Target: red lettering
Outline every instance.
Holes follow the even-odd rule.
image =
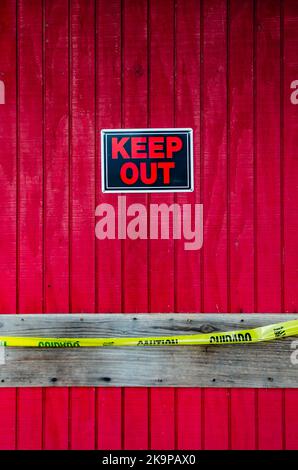
[[[149,158],[164,158],[164,152],[159,152],[163,150],[164,137],[149,137]]]
[[[150,174],[148,175],[148,170],[147,166],[145,162],[140,163],[140,171],[135,163],[131,162],[127,162],[122,165],[120,172],[120,177],[122,182],[128,185],[135,184],[139,178],[145,184],[150,185],[154,184],[157,180],[157,173],[158,169],[162,170],[163,180],[163,184],[170,184],[170,173],[171,169],[175,168],[175,162],[161,162],[157,163],[153,162],[150,165]]]
[[[130,185],[134,184],[138,180],[138,176],[139,174],[138,169],[135,163],[129,162],[127,162],[122,165],[120,172],[120,177],[123,183]],[[127,172],[129,171],[127,170],[131,170],[131,176],[128,176]]]
[[[161,162],[157,164],[159,169],[160,167],[163,171],[163,180],[164,184],[169,184],[170,182],[170,170],[176,167],[174,162]]]
[[[146,149],[146,145],[145,145],[147,141],[146,137],[133,137],[131,140],[131,156],[133,159],[140,158],[145,158],[147,157],[147,153],[138,153],[140,152],[144,152]]]
[[[183,141],[178,135],[173,135],[166,137],[160,135],[147,137],[142,136],[128,137],[112,137],[112,159],[122,158],[123,160],[136,159],[170,159],[183,148]],[[167,185],[171,184],[172,171],[176,166],[175,162],[164,161],[158,162],[147,160],[147,162],[143,161],[138,163],[130,161],[123,162],[120,171],[120,179],[122,183],[128,186],[133,185],[139,181],[146,185],[154,185],[160,177],[162,184]],[[129,139],[131,143],[129,146]]]
[[[140,165],[140,175],[141,181],[145,184],[152,184],[156,182],[157,178],[157,163],[151,163],[150,166],[150,175],[151,176],[147,177],[146,164],[147,163],[143,162]]]
[[[124,137],[119,140],[119,143],[117,137],[112,137],[112,157],[113,159],[117,159],[118,158],[118,154],[119,152],[124,159],[128,159],[129,157],[128,153],[127,152],[124,147],[124,146],[129,139],[129,137]]]
[[[180,137],[176,137],[172,136],[166,138],[167,154],[167,158],[173,158],[173,153],[176,152],[180,151],[182,148],[182,141]]]

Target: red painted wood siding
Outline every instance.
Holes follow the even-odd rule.
[[[298,2],[293,0],[38,0],[0,0],[0,78],[6,86],[6,104],[0,106],[0,221],[0,313],[57,312],[254,312],[298,312],[298,261],[297,240],[298,162],[297,157],[298,107],[290,102],[291,82],[298,79]],[[0,389],[0,449],[294,449],[298,447],[298,391],[221,389],[105,389],[101,388],[43,389]],[[99,129],[113,127],[190,127],[194,129],[195,163],[195,191],[191,194],[128,195],[128,202],[204,203],[204,246],[202,251],[185,251],[181,241],[97,241],[94,234],[96,205],[103,201],[116,202],[117,195],[102,195],[100,188],[100,154]]]

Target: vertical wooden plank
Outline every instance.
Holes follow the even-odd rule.
[[[285,280],[284,284],[285,305],[287,313],[298,311],[297,280],[297,252],[296,248],[298,221],[297,217],[295,216],[297,207],[297,179],[296,140],[298,124],[298,106],[292,103],[290,99],[293,91],[290,87],[292,82],[297,79],[298,73],[297,69],[298,65],[298,61],[297,54],[295,53],[298,42],[298,4],[293,0],[285,0],[284,5],[284,94],[284,126],[283,130],[284,142],[284,232],[285,254]]]
[[[121,388],[103,388],[98,390],[97,403],[97,417],[98,421],[96,426],[97,432],[97,440],[96,444],[98,449],[111,450],[117,450],[121,449],[122,443],[122,419],[121,421],[122,411]]]
[[[0,235],[0,263],[1,267],[0,278],[0,313],[16,313],[16,307],[16,150],[16,136],[17,130],[16,126],[17,116],[16,73],[16,3],[9,0],[3,0],[0,5],[0,48],[1,52],[0,79],[5,83],[5,104],[0,104],[0,139],[1,143],[0,150],[0,173],[1,195],[0,205],[1,213],[0,219],[2,229]],[[0,411],[1,415],[0,444],[0,449],[14,449],[16,441],[16,389],[3,389],[0,393]]]
[[[157,0],[152,0],[149,4],[148,20],[149,36],[149,55],[148,59],[149,75],[149,119],[148,126],[154,128],[173,127],[174,123],[174,18],[175,11],[173,0],[165,0],[161,2]],[[150,240],[149,245],[148,272],[150,289],[149,312],[174,312],[174,240]],[[150,393],[150,449],[173,449],[175,445],[174,389],[157,389],[151,388]],[[173,194],[154,194],[148,195],[148,202],[154,204],[171,204],[175,201]],[[161,19],[166,19],[167,28]]]
[[[284,239],[284,304],[286,312],[298,312],[298,300],[297,283],[298,273],[297,268],[298,264],[297,243],[298,222],[297,214],[298,187],[297,182],[298,176],[297,153],[298,113],[298,106],[290,102],[290,96],[293,91],[290,86],[293,81],[298,79],[298,59],[297,55],[298,39],[298,3],[293,0],[285,0],[282,11],[283,45],[283,86],[282,91],[283,105],[282,136],[283,166],[283,213],[284,229],[283,233]],[[285,392],[285,429],[284,444],[287,449],[297,449],[298,443],[297,425],[298,415],[297,409],[298,395],[298,390],[290,390]]]
[[[253,29],[254,13],[252,0],[246,0],[242,2],[231,0],[229,4],[228,19],[228,130],[228,160],[229,166],[228,183],[229,211],[228,219],[229,231],[229,291],[228,296],[229,310],[236,313],[254,311],[254,184],[253,120]],[[231,389],[231,418],[230,441],[232,449],[255,449],[255,390]],[[246,60],[239,60],[242,56]]]
[[[227,389],[216,388],[212,389],[205,389],[205,392],[203,396],[204,428],[204,439],[203,444],[205,449],[210,450],[226,450],[229,446],[229,408],[228,404],[229,398],[229,394]]]
[[[44,224],[45,248],[45,309],[47,313],[62,312],[69,313],[69,168],[69,35],[68,24],[69,20],[68,1],[64,0],[57,2],[46,0],[45,9],[45,137],[45,182],[44,201],[45,219]],[[66,388],[58,389],[50,388],[45,390],[43,444],[45,449],[68,449],[69,394]]]
[[[257,410],[258,422],[258,448],[262,450],[274,450],[272,449],[280,450],[283,446],[283,417],[282,390],[272,390],[260,389],[258,392],[258,406]]]
[[[280,0],[267,0],[257,3],[256,22],[257,31],[256,46],[256,101],[257,134],[256,148],[257,152],[256,165],[257,245],[258,307],[259,312],[281,312],[281,272],[280,231],[271,228],[280,226],[280,97]]]
[[[71,271],[70,275],[71,287],[71,311],[76,313],[93,313],[95,309],[95,267],[94,218],[95,196],[95,129],[95,71],[94,54],[95,24],[94,20],[95,8],[93,0],[71,0],[71,69],[70,73],[71,115],[71,178],[70,183],[71,193],[70,198],[71,210],[70,254]],[[70,435],[70,449],[93,449],[95,441],[95,388],[82,387],[70,389],[71,422]]]
[[[121,128],[121,102],[122,92],[121,63],[121,50],[122,44],[121,35],[122,31],[121,16],[122,7],[121,0],[97,0],[96,7],[97,27],[96,58],[97,74],[96,93],[97,115],[96,129],[98,133],[96,137],[97,154],[96,189],[96,204],[107,202],[117,209],[118,194],[104,195],[101,191],[100,152],[100,136],[99,131],[104,128]],[[97,293],[98,311],[105,313],[121,313],[121,240],[106,240],[96,241],[97,263]]]
[[[19,234],[20,240],[19,271],[19,310],[23,313],[42,313],[42,217],[43,139],[42,78],[42,3],[38,0],[34,0],[29,4],[25,0],[20,0],[19,7],[19,73],[20,77],[19,84],[19,166],[20,174],[19,178],[20,208]]]
[[[96,124],[96,131],[105,128],[121,128],[121,0],[97,0],[96,5],[96,98],[97,119]],[[121,240],[96,240],[96,312],[122,312],[121,271]],[[122,388],[103,388],[97,390],[97,421],[96,426],[97,440],[96,444],[99,449],[121,449],[122,443]],[[102,195],[101,188],[99,134],[96,134],[96,141],[97,158],[96,165],[96,204],[107,202],[116,208],[118,195]]]
[[[200,4],[196,0],[178,0],[176,10],[176,30],[175,45],[176,81],[175,86],[176,98],[175,127],[191,127],[194,132],[194,193],[177,194],[176,200],[180,204],[190,204],[200,204],[200,89]],[[201,250],[185,251],[184,240],[175,242],[176,249],[175,308],[178,312],[199,312],[201,308],[201,278],[200,274]],[[201,443],[201,389],[178,389],[176,393],[176,444],[178,449],[200,449]]]
[[[203,312],[227,312],[227,306],[227,28],[227,8],[225,0],[211,0],[203,2],[203,25],[204,33],[203,56],[203,91],[204,101],[201,108],[203,115],[202,131],[203,145],[202,154],[203,162],[202,201],[204,205],[204,237],[203,256],[204,276],[203,281],[204,289]],[[206,389],[203,396],[204,416],[204,425],[203,446],[207,449],[226,449],[229,445],[229,393],[223,389]]]
[[[35,388],[27,387],[18,390],[18,395],[17,408],[18,412],[17,427],[17,449],[22,450],[41,450],[42,446],[42,426],[43,418],[42,403],[43,397],[41,388]]]
[[[285,390],[285,416],[284,439],[284,446],[286,450],[297,450],[297,409],[298,393],[297,389]]]
[[[256,389],[235,389],[237,388],[231,390],[231,448],[234,450],[255,450],[256,446]]]
[[[280,0],[266,0],[257,3],[256,20],[255,28],[257,28],[256,39],[256,133],[255,137],[256,147],[256,252],[257,263],[256,284],[257,295],[256,304],[256,311],[263,312],[281,312],[281,247],[280,230],[273,230],[272,227],[280,227],[280,83]],[[258,449],[282,449],[282,429],[283,415],[281,390],[259,390],[258,395]]]
[[[147,55],[148,44],[147,39],[147,0],[140,0],[136,2],[132,0],[122,0],[122,12],[123,42],[122,46],[123,98],[123,126],[127,128],[141,128],[147,126],[147,104],[148,100],[147,83],[148,70]],[[122,262],[123,276],[122,280],[123,292],[123,311],[128,312],[134,312],[138,313],[148,311],[148,289],[147,240],[132,240],[126,239],[123,244]],[[125,449],[148,449],[148,389],[133,389],[125,389],[123,443]],[[146,195],[130,195],[126,196],[127,205],[138,203],[146,205],[147,201]]]
[[[16,137],[17,131],[16,127],[17,117],[16,72],[16,8],[14,4],[8,0],[1,3],[1,13],[0,17],[1,25],[1,33],[0,37],[1,45],[1,79],[5,84],[5,104],[0,106],[1,120],[1,145],[0,149],[1,163],[1,216],[2,220],[1,243],[0,257],[2,269],[1,268],[0,298],[1,312],[5,313],[9,312],[16,313],[16,151]]]
[[[173,450],[175,447],[175,402],[174,389],[163,388],[157,389],[152,388],[150,391],[151,392],[150,401],[150,449]]]
[[[42,48],[42,33],[43,19],[42,2],[35,0],[29,3],[21,0],[19,4],[18,24],[19,32],[19,102],[19,226],[19,311],[23,313],[39,313],[43,311],[43,282],[42,278],[43,248],[43,213],[42,208],[43,176],[43,100],[42,71],[43,67]],[[19,388],[18,393],[17,407],[18,411],[17,426],[17,449],[41,449],[42,443],[42,388]]]

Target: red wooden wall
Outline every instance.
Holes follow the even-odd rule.
[[[293,0],[13,0],[0,0],[0,78],[6,86],[6,104],[0,106],[0,308],[2,313],[62,312],[295,312],[298,308],[298,260],[297,241],[298,161],[297,157],[298,107],[290,102],[290,83],[298,77],[298,2]],[[298,390],[178,389],[29,388],[0,390],[0,449],[7,449],[258,449],[293,449],[298,447]],[[183,241],[99,241],[95,239],[95,206],[103,201],[115,202],[118,195],[102,195],[100,188],[100,162],[99,129],[115,127],[167,127],[193,127],[195,147],[195,193],[181,194],[128,195],[128,202],[202,202],[204,206],[204,246],[202,251],[184,251]]]

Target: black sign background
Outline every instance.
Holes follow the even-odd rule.
[[[193,190],[193,152],[192,129],[177,129],[124,129],[120,130],[106,129],[101,131],[102,173],[102,192],[109,192],[185,192]],[[118,137],[118,139],[125,137],[147,137],[150,136],[162,137],[173,136],[179,136],[183,144],[181,150],[173,154],[173,158],[168,159],[154,158],[124,159],[120,156],[116,159],[112,159],[112,137]],[[133,162],[140,169],[140,163],[146,163],[147,174],[150,174],[150,162],[156,162],[158,163],[162,161],[174,162],[176,167],[170,170],[170,184],[164,184],[162,180],[162,172],[158,170],[158,177],[156,182],[151,185],[145,184],[139,180],[135,183],[131,185],[127,185],[120,179],[120,172],[122,165],[126,162]],[[125,144],[125,148],[130,155],[131,143],[130,140]]]

